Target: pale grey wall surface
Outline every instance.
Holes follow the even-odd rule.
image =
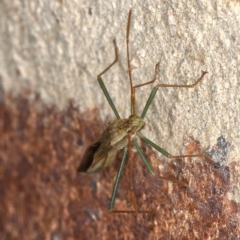
[[[203,69],[209,72],[201,84],[194,89],[159,89],[155,99],[146,117],[147,126],[144,131],[145,135],[174,155],[181,154],[185,138],[189,135],[200,141],[204,148],[215,145],[218,137],[222,136],[231,144],[227,163],[239,160],[240,128],[239,112],[240,108],[240,75],[239,71],[240,41],[239,35],[240,25],[240,5],[238,1],[209,1],[205,0],[195,1],[126,1],[122,3],[118,1],[61,1],[35,0],[37,1],[3,0],[0,4],[0,74],[2,76],[4,89],[17,91],[27,87],[40,92],[44,100],[56,103],[62,109],[70,98],[74,99],[82,111],[96,107],[100,109],[102,118],[115,118],[97,82],[96,77],[114,58],[112,40],[116,38],[119,50],[119,62],[109,71],[103,77],[121,117],[128,117],[130,113],[129,102],[129,87],[127,72],[125,39],[128,10],[133,7],[132,25],[130,35],[131,64],[136,68],[133,72],[134,84],[139,84],[151,79],[153,75],[155,64],[160,61],[159,73],[155,83],[181,84],[194,82],[200,75]],[[147,86],[137,90],[137,103],[141,111],[153,86]],[[239,200],[239,192],[235,191],[231,197]]]

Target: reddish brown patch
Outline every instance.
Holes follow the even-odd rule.
[[[34,99],[29,101],[30,93],[24,92],[16,97],[10,95],[0,96],[0,189],[1,202],[0,207],[0,239],[105,239],[155,239],[199,239],[237,239],[239,235],[239,222],[236,217],[240,207],[236,202],[228,200],[227,195],[230,188],[230,168],[226,166],[214,168],[202,159],[175,160],[163,159],[159,160],[154,151],[144,145],[145,152],[155,169],[156,176],[150,176],[139,158],[138,154],[134,152],[134,173],[135,190],[140,208],[154,210],[154,215],[148,214],[118,214],[109,213],[108,208],[109,200],[121,157],[121,152],[114,165],[98,173],[84,176],[78,175],[76,171],[85,150],[89,144],[93,143],[107,125],[100,120],[98,109],[80,113],[71,101],[66,111],[59,111],[55,106],[47,106],[41,103],[41,99],[36,95]],[[116,201],[116,209],[132,209],[128,194],[129,165],[126,164],[119,188]],[[188,182],[188,188],[159,179],[159,175]],[[189,154],[200,149],[200,144],[190,139],[186,150]],[[163,167],[159,174],[158,165]]]

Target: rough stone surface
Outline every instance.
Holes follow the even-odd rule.
[[[96,76],[114,59],[112,40],[116,39],[119,50],[119,62],[103,76],[105,82],[121,117],[128,117],[130,113],[129,83],[127,73],[125,37],[128,11],[131,7],[133,11],[130,35],[130,54],[134,84],[140,84],[152,79],[155,63],[160,62],[156,83],[180,84],[193,83],[200,75],[202,70],[208,71],[202,82],[193,89],[159,89],[145,119],[147,124],[143,134],[172,154],[177,155],[202,150],[210,154],[222,166],[218,170],[210,168],[205,162],[198,168],[193,164],[199,164],[203,160],[190,160],[190,166],[187,162],[163,160],[160,154],[146,150],[148,158],[161,159],[166,176],[172,171],[181,175],[189,184],[189,191],[182,191],[177,184],[170,187],[178,193],[184,192],[184,204],[196,199],[190,189],[195,189],[195,181],[202,181],[206,191],[196,194],[206,196],[198,209],[205,209],[206,199],[211,189],[205,180],[220,184],[215,197],[219,202],[218,212],[225,211],[226,217],[219,214],[226,223],[233,215],[235,219],[240,197],[239,154],[240,134],[240,104],[239,47],[240,5],[238,1],[222,0],[216,2],[204,1],[129,1],[125,2],[117,1],[92,1],[38,0],[34,1],[2,0],[0,4],[0,77],[0,101],[4,100],[8,115],[3,115],[4,126],[11,125],[11,130],[1,133],[2,149],[0,154],[5,157],[1,168],[5,175],[0,175],[4,181],[12,181],[12,189],[8,194],[23,207],[27,202],[19,199],[26,194],[40,203],[43,210],[50,202],[41,203],[42,199],[31,189],[23,189],[22,177],[29,174],[29,179],[34,179],[38,174],[51,177],[50,171],[58,171],[57,164],[68,168],[71,179],[66,181],[74,186],[76,168],[85,148],[101,133],[108,122],[115,118],[96,80]],[[127,228],[125,238],[136,236],[140,232],[152,237],[150,229],[161,230],[163,225],[156,227],[150,217],[132,217],[132,221],[127,227],[123,219],[131,217],[110,215],[107,211],[108,201],[118,165],[116,164],[111,172],[107,170],[92,176],[78,177],[81,187],[77,187],[76,194],[86,194],[86,198],[80,204],[83,208],[92,201],[93,207],[89,207],[81,216],[89,220],[89,235],[99,230],[100,237],[107,236],[100,232],[110,233],[109,228],[118,229],[120,224],[122,233]],[[75,135],[88,137],[77,137],[69,130],[75,136],[77,145],[63,146],[65,139],[56,137],[52,149],[45,150],[51,146],[49,137],[36,139],[37,127],[40,123],[25,119],[32,112],[40,117],[45,124],[51,124],[51,116],[69,115],[69,98],[73,100],[78,116],[83,127]],[[165,230],[180,227],[179,220],[167,218],[179,214],[178,201],[170,195],[167,208],[171,212],[162,215],[166,220],[161,219],[161,224],[166,223]],[[145,201],[150,208],[159,209],[159,200],[166,192],[170,194],[166,183],[152,184],[153,204]],[[184,217],[182,222],[184,231],[177,231],[179,239],[195,224],[196,216],[200,219],[198,210],[190,215],[182,209]],[[33,157],[28,151],[35,148],[37,142],[41,153],[36,149],[41,158],[45,158],[44,153],[50,151],[50,156],[39,169],[34,170]],[[151,90],[150,85],[136,90],[136,96],[139,112],[141,112]],[[107,216],[112,225],[107,229],[100,225],[98,229],[92,223],[98,224],[100,216]],[[212,222],[220,228],[214,237],[226,234],[214,216]],[[21,142],[24,137],[21,129],[32,130],[25,145]],[[61,220],[54,222],[52,229],[59,224],[76,224],[76,219],[72,222]],[[17,211],[15,202],[6,200],[10,205],[10,213]],[[43,219],[41,229],[49,228],[48,220]],[[156,196],[154,186],[165,185]],[[16,138],[17,146],[11,143],[12,137],[7,134],[11,133]],[[12,126],[6,119],[10,119],[21,127]],[[23,170],[15,163],[23,161]],[[39,219],[46,216],[39,209]],[[52,197],[51,201],[60,201],[59,197]],[[62,149],[60,160],[58,151],[53,148]],[[29,94],[26,100],[24,94],[25,88]],[[36,91],[38,95],[38,103],[34,100]],[[4,193],[3,202],[10,197]],[[138,228],[130,234],[131,226]],[[209,175],[202,180],[199,174]],[[178,170],[177,162],[185,170]],[[18,225],[19,221],[14,218],[10,219]],[[122,202],[118,202],[119,209],[124,206]],[[239,221],[231,220],[235,227]],[[51,183],[56,185],[58,181],[53,179]],[[208,235],[214,231],[211,225]],[[119,199],[126,198],[123,192]],[[25,115],[14,114],[22,111]],[[197,236],[198,232],[192,232],[193,236]],[[58,120],[60,125],[66,122]],[[46,185],[42,184],[42,188],[46,190]],[[15,229],[15,238],[19,232]],[[56,234],[57,238],[66,238]],[[75,232],[82,232],[80,227]],[[22,217],[20,225],[25,222]],[[17,106],[12,111],[11,106]],[[15,147],[4,148],[8,145]],[[56,210],[56,217],[60,213]]]
[[[130,1],[123,3],[116,1],[107,2],[79,1],[55,1],[39,0],[31,2],[16,0],[12,1],[4,0],[0,4],[1,23],[0,28],[0,75],[4,78],[3,85],[5,90],[12,89],[17,92],[24,86],[38,91],[44,101],[56,103],[59,108],[63,108],[67,105],[69,98],[74,98],[82,110],[97,108],[101,110],[101,116],[104,120],[109,115],[113,120],[114,116],[97,83],[96,77],[114,58],[112,39],[116,39],[119,49],[119,62],[103,76],[121,117],[129,117],[129,87],[126,60],[126,27],[128,11],[132,7],[133,13],[130,36],[130,46],[133,80],[135,85],[152,79],[155,63],[160,62],[156,83],[182,84],[186,83],[191,84],[200,76],[202,69],[209,72],[202,83],[194,89],[159,89],[155,99],[145,118],[149,123],[145,133],[153,140],[173,154],[180,154],[181,147],[185,136],[190,133],[206,148],[213,145],[221,135],[232,145],[229,154],[229,163],[239,156],[240,131],[239,76],[238,66],[239,62],[239,19],[240,5],[238,1],[219,1],[215,2],[201,1]],[[140,112],[151,90],[151,85],[137,90],[137,100]],[[239,193],[232,198],[239,199]]]
[[[0,197],[0,239],[6,240],[33,239],[162,239],[238,239],[240,235],[239,216],[239,203],[229,199],[228,194],[239,176],[239,162],[233,162],[229,167],[221,163],[218,169],[203,159],[171,159],[160,158],[148,146],[141,144],[155,172],[155,176],[150,176],[147,170],[143,165],[137,153],[133,156],[134,166],[131,172],[128,161],[121,179],[115,204],[115,209],[122,210],[133,210],[128,191],[129,176],[133,175],[134,183],[134,190],[140,210],[148,210],[150,213],[136,215],[132,213],[127,214],[113,213],[108,212],[108,205],[121,157],[121,152],[112,166],[98,173],[83,176],[77,174],[76,169],[87,146],[95,140],[107,123],[103,123],[99,117],[99,111],[95,110],[89,111],[82,114],[74,107],[74,102],[70,102],[66,110],[60,111],[55,107],[47,105],[42,105],[39,95],[26,91],[16,97],[12,95],[4,95],[0,102]],[[201,151],[201,145],[189,136],[185,141],[184,151],[188,154]],[[179,182],[174,183],[158,178],[161,176]]]

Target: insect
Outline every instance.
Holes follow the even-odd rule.
[[[129,118],[121,119],[115,106],[107,90],[102,78],[102,75],[108,71],[118,60],[118,50],[115,39],[113,42],[115,53],[115,60],[96,77],[104,94],[117,119],[110,123],[106,129],[98,139],[97,141],[88,147],[77,170],[79,173],[87,174],[96,172],[110,165],[114,160],[118,151],[123,148],[124,149],[122,159],[117,176],[115,181],[109,206],[109,210],[112,212],[135,212],[136,214],[139,212],[145,213],[150,211],[142,211],[138,209],[136,198],[133,189],[133,180],[131,176],[129,189],[131,200],[134,210],[135,211],[125,211],[114,210],[114,205],[117,191],[124,164],[128,155],[129,163],[132,169],[133,160],[131,152],[131,145],[133,144],[136,148],[143,162],[147,168],[150,174],[154,174],[153,170],[143,152],[134,137],[137,136],[145,142],[167,157],[170,158],[201,157],[213,163],[212,159],[203,153],[201,153],[194,155],[182,155],[176,156],[172,155],[165,150],[154,143],[143,135],[141,132],[145,125],[144,118],[159,88],[163,87],[172,88],[193,88],[202,81],[204,76],[208,72],[204,71],[195,83],[188,85],[182,84],[184,85],[157,84],[153,89],[140,116],[137,115],[137,106],[135,96],[135,89],[154,83],[156,79],[157,71],[159,64],[156,64],[154,76],[152,80],[145,83],[134,86],[132,80],[129,51],[129,38],[132,10],[131,8],[128,15],[128,19],[126,33],[127,61],[129,81],[130,85],[131,103],[131,114]]]

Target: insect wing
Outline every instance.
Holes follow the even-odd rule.
[[[116,156],[117,152],[110,144],[109,138],[104,141],[98,141],[95,143],[89,146],[84,154],[81,162],[78,168],[78,172],[80,172],[83,174],[91,173],[96,172],[109,165],[112,163]]]
[[[84,154],[81,162],[77,170],[79,172],[83,172],[83,173],[88,171],[88,170],[92,164],[94,160],[94,156],[96,152],[99,148],[101,143],[99,142],[97,142],[93,144],[88,147]]]

